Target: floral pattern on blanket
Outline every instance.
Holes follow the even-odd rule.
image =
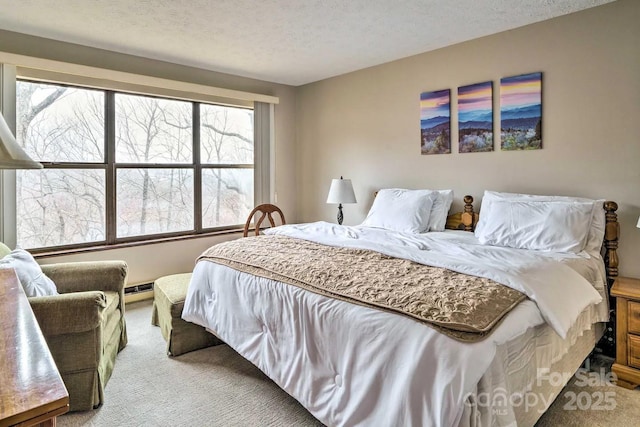
[[[197,259],[211,261],[244,272],[289,284],[323,295],[366,306],[396,312],[422,322],[459,341],[474,342],[484,339],[516,305],[526,298],[525,294],[489,279],[463,274],[443,268],[428,266],[408,260],[392,257],[370,250],[328,246],[300,239],[276,235],[266,235],[240,239],[219,244],[208,249]]]

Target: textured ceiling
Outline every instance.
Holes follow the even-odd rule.
[[[603,4],[613,0],[232,0],[0,0],[0,29],[7,30],[206,69],[292,85],[299,85],[379,64]]]

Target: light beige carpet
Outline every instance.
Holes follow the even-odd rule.
[[[127,321],[129,344],[118,356],[112,378],[106,388],[106,403],[97,410],[64,415],[58,418],[58,426],[305,426],[317,426],[321,425],[296,401],[279,388],[251,364],[225,345],[207,348],[172,358],[165,356],[165,343],[158,328],[151,325],[151,303],[147,301],[127,306]],[[640,423],[640,390],[631,391],[615,387],[606,387],[604,391],[615,391],[616,409],[611,411],[567,410],[562,409],[570,402],[564,394],[572,391],[577,395],[583,391],[595,396],[603,387],[578,388],[569,384],[540,421],[538,426],[631,426]]]

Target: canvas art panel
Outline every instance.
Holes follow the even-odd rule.
[[[491,81],[469,85],[458,88],[458,107],[459,153],[484,152],[494,151],[493,124],[493,85]]]
[[[450,125],[450,89],[421,93],[420,98],[421,145],[421,154],[451,154]]]
[[[528,74],[504,78],[500,81],[501,125],[501,150],[533,150],[542,148],[542,72]]]

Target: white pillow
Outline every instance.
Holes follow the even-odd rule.
[[[588,224],[584,225],[586,229],[585,241],[583,242],[582,249],[591,254],[595,255],[599,254],[605,230],[605,214],[603,208],[604,200],[595,200],[584,198],[560,196],[543,196],[501,192],[485,191],[482,201],[481,213],[479,222],[476,227],[475,232],[477,238],[486,234],[485,227],[493,218],[496,214],[493,208],[495,201],[518,201],[539,203],[543,204],[564,203],[568,203],[587,204],[591,206],[591,215]],[[573,237],[567,236],[559,236],[560,239],[570,239]],[[575,238],[575,231],[569,231],[567,232]],[[562,234],[567,231],[559,229],[557,233]],[[552,250],[553,245],[547,250]],[[575,248],[570,251],[575,251]]]
[[[437,196],[437,192],[426,190],[383,189],[379,191],[367,216],[361,225],[371,227],[382,228],[395,231],[410,233],[421,233],[428,230],[429,226],[429,218],[432,206],[434,201]]]
[[[561,201],[551,202],[508,200],[499,200],[493,202],[491,208],[491,214],[485,223],[481,233],[475,234],[482,244],[543,251],[579,253],[583,250],[589,230],[592,216],[593,203],[565,202]]]
[[[429,231],[444,231],[449,210],[453,200],[453,190],[436,190],[437,196],[432,206],[429,219]]]
[[[31,254],[25,250],[17,248],[0,260],[0,268],[14,268],[27,297],[58,295],[57,289],[53,281],[43,273],[41,268]]]

